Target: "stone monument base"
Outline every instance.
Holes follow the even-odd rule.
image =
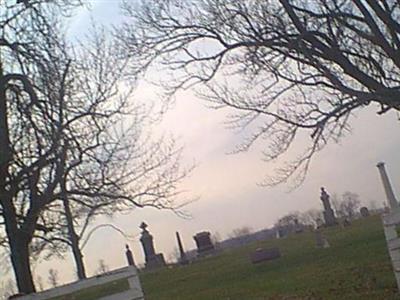
[[[216,252],[215,248],[210,248],[206,249],[202,249],[201,251],[198,251],[197,256],[199,258],[205,257],[207,256],[211,256],[215,254]]]
[[[337,220],[332,209],[330,210],[323,211],[323,217],[324,215],[325,224],[323,224],[327,227],[339,225],[338,224]]]
[[[188,265],[189,264],[189,260],[186,258],[182,259],[181,257],[178,262],[180,265]]]
[[[163,254],[160,253],[148,258],[145,264],[145,268],[148,269],[154,269],[164,267],[166,264],[164,259]]]

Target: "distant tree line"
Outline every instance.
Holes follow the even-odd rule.
[[[345,191],[340,198],[337,194],[333,194],[331,198],[331,203],[337,217],[341,220],[348,219],[346,220],[350,221],[360,216],[361,200],[359,195],[353,192]],[[323,221],[323,213],[322,209],[316,209],[315,208],[302,212],[291,212],[281,217],[276,221],[274,226],[277,228],[282,227],[287,227],[294,228],[297,223],[303,226],[309,226],[316,227],[319,221]],[[375,203],[371,203],[371,208],[369,209],[373,212],[377,210]]]

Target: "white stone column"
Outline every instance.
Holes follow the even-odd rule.
[[[386,195],[389,205],[391,210],[395,210],[399,209],[399,204],[396,199],[393,190],[388,176],[385,169],[385,164],[382,162],[378,162],[377,166],[379,170],[382,181]]]

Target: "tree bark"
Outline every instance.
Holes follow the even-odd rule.
[[[78,279],[85,279],[86,277],[86,273],[83,259],[83,255],[79,246],[79,240],[75,231],[72,214],[70,208],[67,196],[65,192],[65,186],[63,183],[64,187],[62,189],[64,209],[67,222],[68,232],[70,240],[74,258],[76,266]]]
[[[9,243],[12,264],[18,289],[19,292],[27,294],[33,293],[36,291],[33,280],[30,264],[30,254],[29,245],[32,239],[32,234],[26,230],[19,229],[16,219],[16,215],[15,208],[13,207],[11,198],[3,194],[1,199],[3,210],[3,216],[5,223],[5,228]]]
[[[36,290],[34,284],[31,270],[30,266],[29,243],[28,238],[23,236],[23,233],[16,233],[9,236],[11,253],[11,260],[15,275],[17,285],[19,292],[27,294],[34,293]]]
[[[79,246],[79,240],[74,227],[73,218],[68,199],[67,190],[66,185],[67,187],[66,179],[64,176],[65,172],[66,150],[65,148],[62,159],[63,177],[60,183],[61,191],[61,195],[63,202],[65,215],[67,223],[68,233],[74,258],[78,279],[83,279],[87,278],[83,259],[83,255]]]
[[[5,228],[9,243],[11,255],[11,260],[19,292],[27,294],[35,292],[35,288],[30,267],[30,261],[29,244],[32,238],[29,232],[25,232],[18,227],[16,212],[12,202],[13,193],[7,187],[6,178],[9,178],[9,164],[12,157],[10,146],[9,129],[7,119],[6,85],[0,59],[0,203],[3,209],[3,217],[5,224]]]

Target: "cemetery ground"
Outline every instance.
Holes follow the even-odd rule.
[[[316,249],[315,244],[315,233],[307,232],[291,235],[284,239],[277,239],[253,243],[239,248],[225,251],[215,256],[199,260],[189,265],[141,273],[141,281],[147,300],[187,300],[214,299],[218,300],[277,299],[399,299],[396,285],[387,249],[381,220],[379,216],[372,216],[367,218],[354,221],[351,226],[344,228],[336,227],[324,229],[324,234],[332,247],[325,249]],[[260,247],[279,247],[283,256],[279,259],[254,265],[250,261],[250,253]]]

